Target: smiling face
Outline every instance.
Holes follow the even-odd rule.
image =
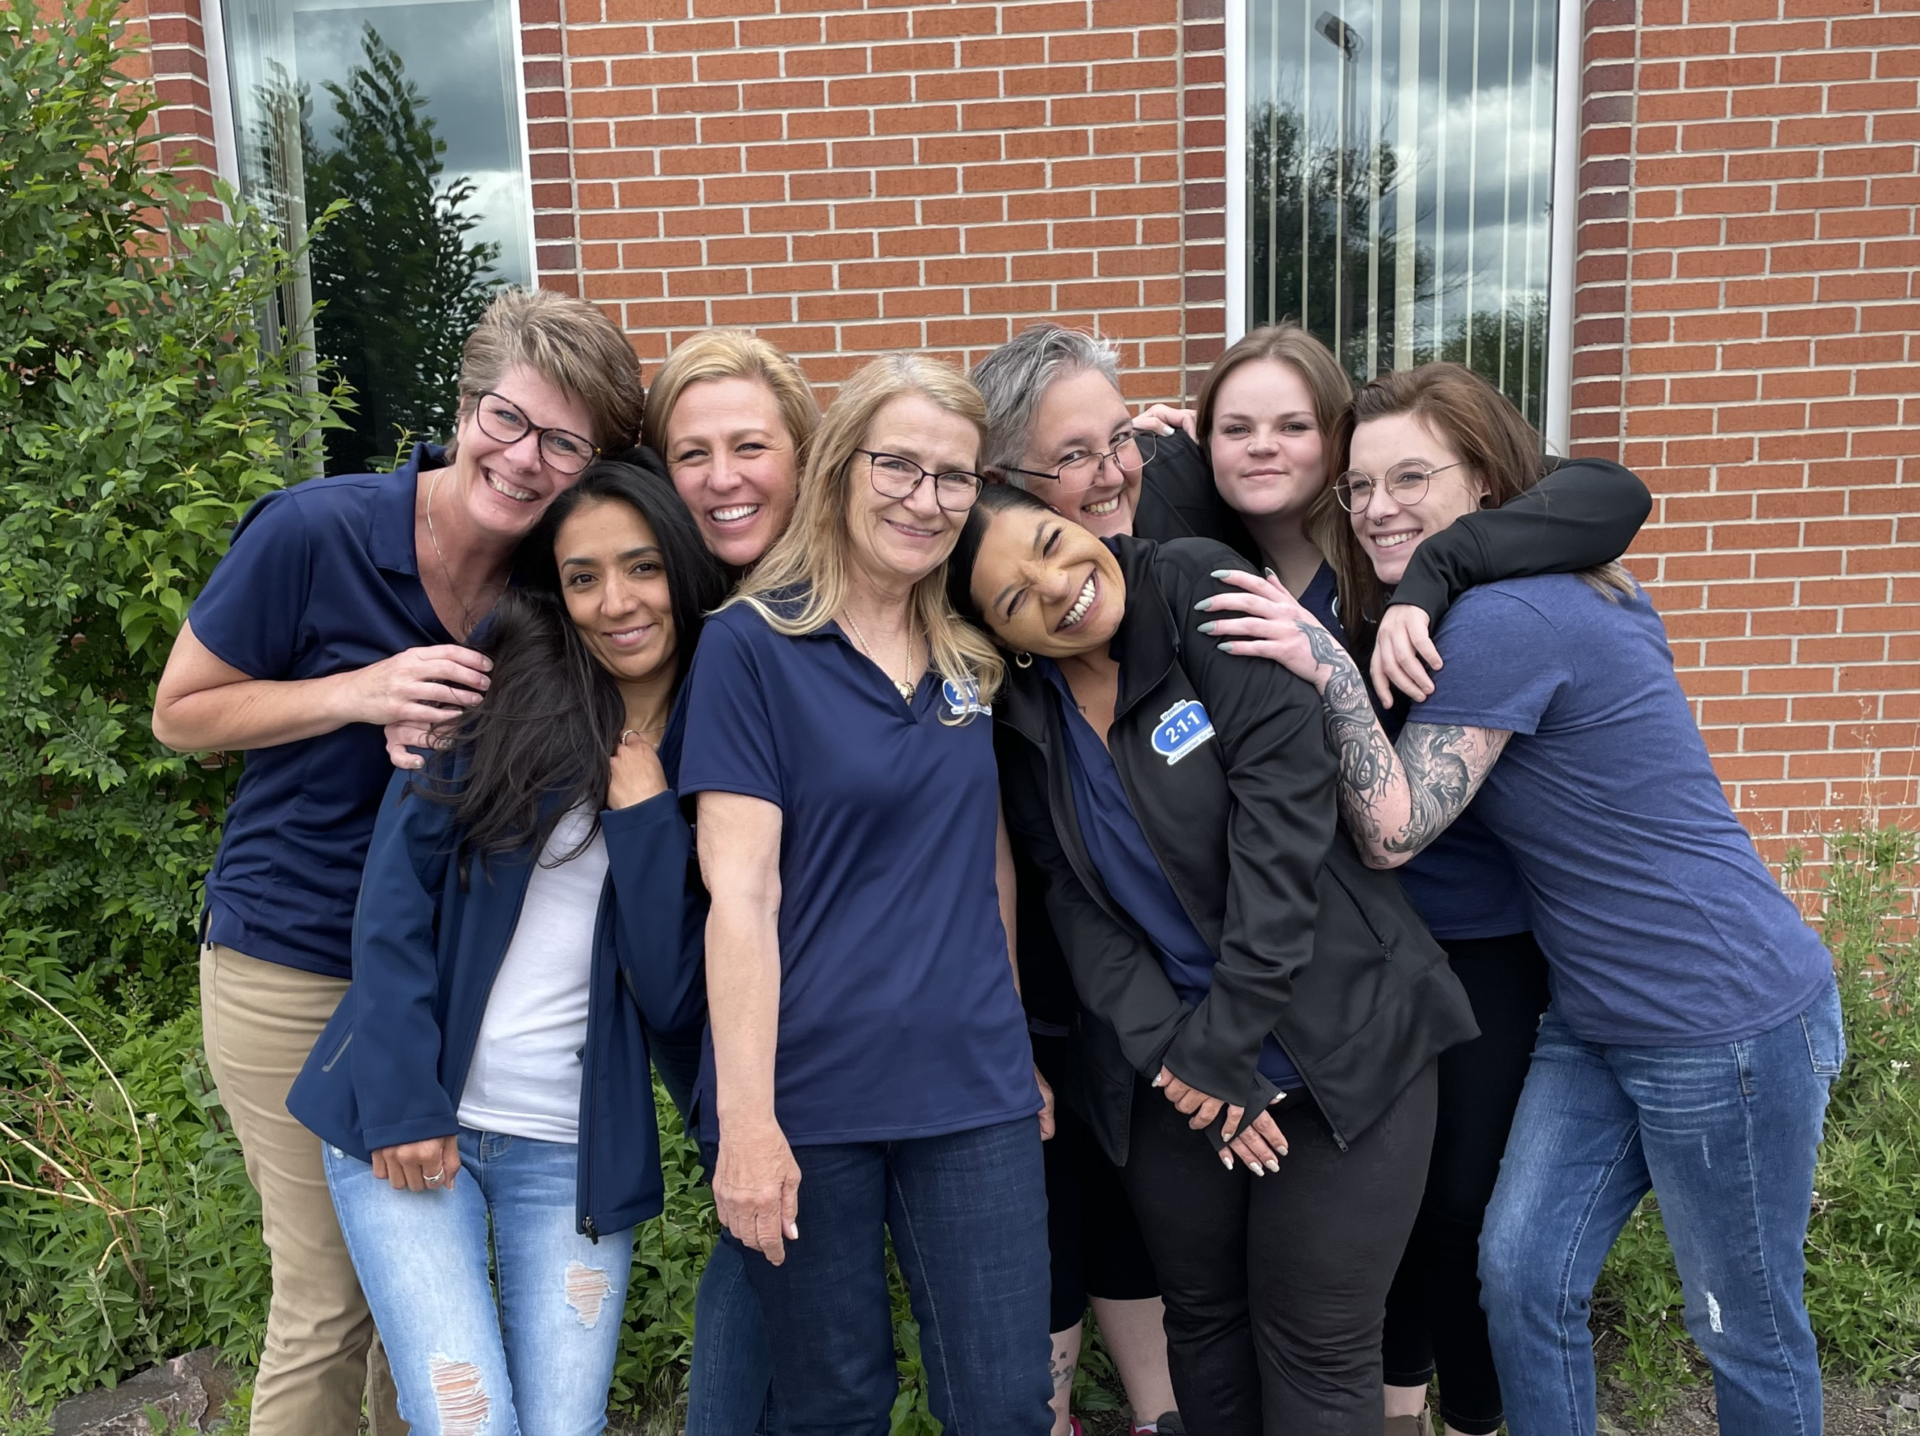
[[[1451,447],[1421,417],[1403,413],[1365,421],[1356,427],[1350,445],[1349,470],[1373,477],[1375,492],[1366,510],[1349,515],[1351,525],[1382,583],[1390,587],[1399,583],[1418,544],[1478,507],[1486,487],[1460,460]],[[1435,472],[1418,501],[1409,503],[1396,500],[1383,480],[1397,465],[1417,461]]]
[[[1325,487],[1327,479],[1323,439],[1306,382],[1294,367],[1278,360],[1263,359],[1244,362],[1229,372],[1216,389],[1209,445],[1216,488],[1225,502],[1239,514],[1251,516],[1297,517],[1304,514]]]
[[[953,549],[967,514],[939,508],[932,479],[923,479],[904,500],[886,497],[873,485],[870,459],[857,453],[850,460],[847,516],[851,563],[882,588],[917,582],[939,568]],[[920,393],[901,393],[878,409],[859,448],[910,459],[929,472],[976,471],[980,435],[972,421],[942,408]]]
[[[707,548],[725,564],[741,570],[757,562],[786,527],[794,511],[798,485],[797,444],[784,425],[776,397],[767,385],[751,378],[724,378],[691,383],[678,396],[665,427],[666,457],[675,487],[694,517]]]
[[[509,444],[489,436],[477,421],[475,404],[466,406],[458,422],[457,456],[452,469],[453,486],[469,523],[482,532],[510,542],[526,535],[555,497],[578,481],[579,474],[556,471],[543,458],[537,428],[554,428],[589,437],[595,432],[592,417],[584,403],[525,366],[513,366],[493,386],[492,395],[534,426]],[[496,404],[495,398],[482,398],[479,403]]]
[[[970,581],[970,592],[993,633],[1012,650],[1061,658],[1087,653],[1110,643],[1124,615],[1125,587],[1117,559],[1091,531],[1050,512],[1019,507],[995,513],[982,537]]]
[[[593,656],[619,681],[634,682],[672,675],[676,643],[669,584],[656,537],[649,523],[631,504],[610,498],[584,500],[556,531],[554,550],[561,591],[571,618]]]
[[[1037,405],[1027,447],[1017,467],[1043,474],[1054,473],[1077,455],[1109,452],[1134,432],[1130,413],[1117,388],[1097,370],[1087,370],[1052,381]],[[1144,469],[1136,454],[1125,468],[1116,458],[1102,462],[1087,483],[1075,477],[1065,481],[1022,475],[1019,482],[1070,519],[1100,536],[1131,534]]]

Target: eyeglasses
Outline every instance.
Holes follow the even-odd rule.
[[[1404,506],[1418,503],[1425,496],[1432,476],[1462,465],[1464,460],[1432,469],[1419,461],[1407,461],[1390,468],[1382,483],[1377,483],[1371,476],[1356,470],[1348,470],[1334,481],[1334,494],[1341,507],[1350,513],[1365,514],[1377,490],[1383,486],[1395,503]]]
[[[980,474],[962,470],[930,471],[910,459],[893,454],[857,449],[853,452],[869,458],[871,480],[876,491],[888,499],[903,500],[914,494],[925,479],[932,478],[936,502],[940,508],[949,512],[965,512],[973,506],[985,481]]]
[[[475,411],[475,420],[482,433],[502,444],[514,444],[531,432],[538,436],[538,446],[543,461],[558,473],[579,474],[600,451],[590,441],[566,429],[533,425],[512,402],[493,392],[480,395]]]
[[[1004,472],[1055,481],[1068,488],[1084,488],[1098,481],[1108,460],[1112,460],[1124,475],[1144,465],[1154,454],[1154,437],[1148,433],[1132,432],[1115,442],[1113,448],[1105,452],[1088,452],[1071,456],[1054,472],[1035,471],[1008,467]]]

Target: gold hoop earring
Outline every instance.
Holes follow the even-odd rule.
[[[1032,667],[1033,659],[1031,653],[1020,652],[1015,654],[1013,660],[1017,668],[1026,669]]]

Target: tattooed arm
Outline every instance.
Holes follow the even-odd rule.
[[[1340,801],[1348,829],[1369,867],[1397,868],[1428,845],[1465,810],[1503,750],[1509,731],[1409,722],[1396,745],[1388,741],[1368,697],[1365,678],[1343,647],[1278,584],[1237,573],[1230,579],[1248,593],[1235,599],[1234,608],[1250,616],[1209,623],[1208,630],[1226,639],[1221,649],[1236,655],[1277,660],[1320,692],[1329,737],[1338,760]]]

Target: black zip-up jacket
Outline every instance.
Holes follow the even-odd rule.
[[[1076,817],[1058,699],[1038,668],[1014,666],[994,710],[1005,814],[1016,844],[1044,876],[1047,910],[1085,1013],[1077,1023],[1077,1101],[1112,1161],[1124,1163],[1136,1072],[1151,1077],[1162,1064],[1187,1083],[1257,1113],[1277,1091],[1256,1067],[1265,1035],[1275,1034],[1342,1145],[1363,1133],[1434,1056],[1478,1032],[1465,992],[1392,876],[1366,867],[1338,821],[1335,763],[1315,690],[1274,663],[1225,655],[1198,628],[1197,600],[1226,590],[1210,573],[1248,565],[1224,546],[1197,538],[1166,543],[1113,539],[1127,585],[1126,611],[1111,648],[1122,669],[1109,749],[1135,815],[1185,912],[1217,957],[1211,990],[1195,1009],[1178,998],[1144,932],[1108,893],[1087,852]]]

